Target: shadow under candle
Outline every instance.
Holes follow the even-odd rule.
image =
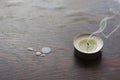
[[[74,59],[76,64],[82,67],[94,67],[100,65],[100,64],[102,60],[102,51],[96,52],[98,53],[88,54],[82,53],[80,52],[75,49],[74,50]]]

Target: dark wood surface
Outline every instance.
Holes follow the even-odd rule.
[[[100,60],[96,60],[92,62],[83,62],[80,60],[76,58],[75,58],[73,54],[74,50],[72,43],[73,43],[73,37],[80,31],[76,29],[80,29],[79,28],[69,27],[70,29],[68,30],[64,28],[64,30],[62,30],[58,33],[56,33],[56,29],[55,31],[50,33],[46,31],[45,33],[42,33],[42,36],[37,35],[37,37],[38,38],[34,39],[35,34],[33,37],[32,34],[33,31],[31,29],[31,35],[25,39],[22,38],[18,40],[16,39],[13,40],[4,38],[0,40],[1,41],[0,60],[0,79],[3,80],[119,80],[120,78],[120,53],[119,49],[120,45],[119,46],[120,37],[119,33],[117,30],[116,34],[108,39],[104,39],[104,45],[102,59]],[[31,46],[39,51],[44,46],[48,46],[52,48],[52,50],[51,54],[50,54],[45,57],[35,56],[35,54],[33,52],[27,51],[27,47],[29,47]],[[81,33],[84,33],[84,31],[81,31]],[[17,36],[16,38],[19,37],[21,36]],[[83,30],[87,27],[83,28]],[[79,27],[81,25],[77,26]],[[75,29],[77,30],[75,31],[74,29]],[[44,34],[44,38],[43,36]]]
[[[77,2],[73,4],[76,1],[70,0],[73,2],[70,2],[67,0],[63,3],[67,6],[64,8],[60,7],[54,8],[54,6],[47,9],[46,6],[42,8],[38,6],[38,2],[31,0],[26,0],[27,2],[16,3],[9,3],[4,2],[9,0],[7,0],[1,0],[0,7],[1,11],[0,18],[0,80],[120,80],[120,29],[119,29],[107,39],[103,37],[100,35],[103,39],[104,41],[103,54],[101,59],[93,61],[94,62],[86,61],[82,61],[78,59],[74,56],[73,38],[79,33],[81,34],[84,33],[91,33],[95,31],[99,28],[99,23],[102,18],[107,15],[109,15],[108,11],[103,15],[101,9],[99,14],[94,15],[89,13],[78,11],[80,9],[84,9],[84,6],[82,7],[82,1],[81,1],[76,0]],[[42,47],[44,47],[47,46],[51,48],[52,52],[44,57],[36,56],[34,52],[28,51],[27,50],[28,47],[32,47],[38,51],[40,51]],[[83,1],[86,5],[85,6],[90,7],[87,3],[85,2],[90,3],[91,0],[86,0],[86,2]],[[111,25],[105,30],[109,31],[111,29],[112,25]],[[100,0],[97,0],[96,3],[98,2],[98,4]],[[68,5],[69,3],[69,7],[67,7]],[[93,3],[91,6],[94,5]],[[71,12],[74,11],[76,12]]]

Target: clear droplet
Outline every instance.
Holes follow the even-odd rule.
[[[42,57],[43,57],[47,56],[44,54],[39,55]]]
[[[33,51],[35,50],[31,47],[27,48],[28,51]]]
[[[47,47],[43,47],[41,50],[42,53],[47,54],[51,52],[51,48]]]
[[[39,52],[34,53],[37,55],[35,56],[39,56],[43,53]]]

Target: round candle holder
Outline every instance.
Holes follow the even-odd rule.
[[[88,60],[92,60],[101,58],[102,54],[102,51],[101,51],[103,47],[104,44],[102,39],[99,37],[95,35],[93,35],[90,39],[90,35],[92,35],[87,33],[85,34],[79,34],[75,37],[73,42],[74,48],[74,52],[75,56],[81,59]]]

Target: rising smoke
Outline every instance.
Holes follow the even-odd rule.
[[[115,29],[114,29],[107,35],[106,36],[103,32],[106,28],[108,25],[107,26],[108,20],[112,19],[116,16],[119,15],[120,17],[120,12],[118,11],[116,11],[110,8],[110,12],[111,12],[115,15],[111,16],[108,16],[102,19],[99,25],[100,27],[97,31],[93,32],[89,37],[87,42],[89,42],[89,40],[94,36],[92,35],[99,34],[101,33],[105,38],[109,38],[120,26],[120,24],[117,25]]]

